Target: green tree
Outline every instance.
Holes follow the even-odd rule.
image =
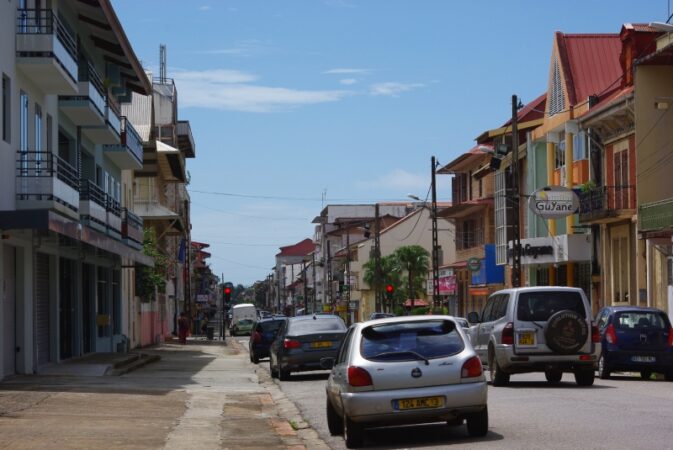
[[[422,288],[423,283],[427,277],[429,265],[429,251],[418,245],[399,247],[392,255],[396,260],[398,269],[398,273],[406,275],[407,287],[407,293],[408,297],[411,301],[412,310],[414,306],[413,302],[416,297],[417,292]]]
[[[144,301],[150,301],[155,293],[155,287],[161,291],[165,290],[166,281],[167,257],[160,252],[157,245],[155,228],[144,228],[143,253],[148,256],[154,259],[154,267],[148,267],[142,266],[137,270],[136,279],[136,294]]]
[[[391,284],[397,288],[400,284],[400,274],[398,270],[399,265],[393,255],[389,255],[380,257],[381,275],[380,279],[377,279],[375,259],[370,259],[363,265],[364,271],[363,280],[376,292],[383,293],[387,284]],[[395,297],[400,294],[396,293]]]

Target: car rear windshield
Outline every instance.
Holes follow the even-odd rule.
[[[464,349],[465,345],[461,336],[457,330],[454,322],[447,320],[430,320],[426,321],[403,322],[388,324],[384,324],[367,327],[362,330],[361,354],[365,359],[379,361],[405,361],[425,358],[429,359],[444,357],[459,353]]]
[[[342,320],[338,318],[317,318],[312,320],[311,319],[305,320],[290,321],[287,334],[292,335],[310,334],[324,332],[338,332],[345,331],[346,327]]]
[[[647,311],[635,311],[631,312],[623,312],[617,315],[615,318],[614,324],[616,328],[624,330],[666,330],[668,327],[666,320],[662,313]]]
[[[281,326],[284,321],[282,320],[272,320],[274,321],[263,322],[259,323],[258,329],[259,327],[261,331],[266,332],[277,331]]]
[[[253,321],[252,319],[242,319],[238,321],[239,326],[240,325],[250,325],[254,322]]]
[[[576,291],[540,291],[538,292],[523,292],[519,294],[517,310],[517,319],[521,321],[546,321],[555,313],[562,310],[570,310],[579,314],[582,318],[586,318],[586,313],[582,297],[580,293]]]

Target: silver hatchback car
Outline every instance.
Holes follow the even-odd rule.
[[[332,435],[344,434],[347,448],[362,446],[365,427],[412,424],[444,421],[451,425],[460,425],[466,419],[469,436],[484,436],[488,431],[487,386],[481,363],[462,327],[450,316],[428,315],[395,317],[354,324],[349,328],[336,359],[323,358],[323,366],[332,369],[326,387],[326,411],[329,430]]]

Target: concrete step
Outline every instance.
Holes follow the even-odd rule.
[[[150,363],[157,362],[162,358],[158,355],[141,353],[132,353],[128,359],[114,364],[106,371],[105,375],[110,376],[120,376],[140,368]]]

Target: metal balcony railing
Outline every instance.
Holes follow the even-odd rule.
[[[34,9],[17,9],[17,34],[56,35],[57,39],[73,60],[77,61],[77,45],[76,40],[67,30],[52,10]],[[57,58],[62,55],[56,54]]]
[[[107,111],[106,118],[109,124],[117,133],[121,134],[121,116],[119,107],[113,98],[108,94],[106,97],[106,107]]]
[[[78,81],[89,82],[94,89],[89,91],[89,98],[94,105],[99,111],[101,115],[104,115],[106,106],[105,95],[106,90],[102,81],[95,68],[91,62],[83,57],[80,57],[78,68]]]
[[[607,216],[621,210],[630,210],[636,208],[635,186],[600,186],[584,192],[580,192],[580,220],[589,220],[596,218]]]
[[[655,231],[673,228],[673,198],[669,198],[663,200],[647,203],[640,205],[638,213],[639,227],[641,231]]]
[[[108,195],[107,197],[106,208],[108,212],[113,214],[116,216],[121,217],[121,207],[119,202],[112,197]]]
[[[92,201],[103,207],[106,207],[107,199],[107,194],[98,186],[94,182],[90,180],[82,180],[80,190],[80,200],[88,201]]]
[[[79,204],[78,192],[79,188],[79,177],[76,169],[55,154],[42,151],[17,151],[16,174],[17,188],[16,195],[17,201],[26,202],[32,202],[55,201],[64,205],[71,211],[77,211]],[[42,208],[42,203],[34,205]]]
[[[126,146],[141,164],[143,160],[143,149],[142,140],[139,135],[135,129],[125,116],[121,116],[121,121],[122,143]]]

